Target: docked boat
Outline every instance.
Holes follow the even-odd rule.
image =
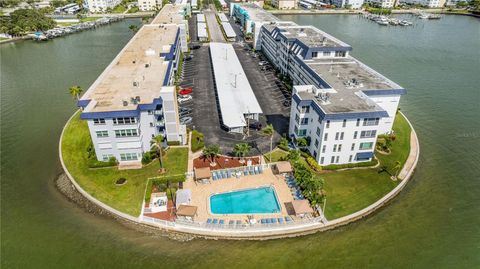
[[[388,18],[385,17],[385,16],[381,16],[375,21],[380,25],[386,26],[389,25],[389,21]]]

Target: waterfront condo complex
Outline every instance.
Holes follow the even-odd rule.
[[[350,56],[351,46],[312,26],[300,26],[292,22],[275,20],[265,21],[268,16],[258,15],[265,11],[255,9],[250,5],[235,4],[241,18],[261,18],[260,23],[243,19],[242,23],[255,25],[255,31],[261,24],[255,43],[278,71],[292,80],[293,88],[289,129],[289,136],[294,141],[304,137],[307,141],[307,149],[320,165],[355,163],[373,159],[375,146],[378,135],[391,133],[400,98],[406,92],[403,88],[354,58]],[[248,11],[255,10],[255,16],[249,16]]]
[[[113,157],[122,162],[139,162],[144,152],[149,151],[151,147],[150,142],[152,138],[161,135],[171,142],[186,143],[186,126],[179,123],[176,90],[173,84],[182,48],[186,49],[186,39],[182,17],[183,7],[168,5],[151,24],[145,25],[141,28],[90,87],[77,104],[82,108],[81,118],[87,121],[98,161],[105,161]]]

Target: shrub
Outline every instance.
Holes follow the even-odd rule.
[[[204,147],[204,135],[196,130],[193,130],[191,133],[192,136],[191,141],[191,150],[194,152],[196,152],[200,150]]]
[[[89,158],[88,160],[88,164],[89,168],[99,168],[116,166],[118,163],[116,158],[114,157],[112,157],[106,162],[96,160],[96,156],[93,156],[93,158]]]
[[[314,171],[319,172],[322,170],[322,167],[318,164],[314,158],[310,157],[306,158],[306,160],[308,164]]]
[[[148,151],[150,152],[145,152],[143,155],[141,162],[145,165],[149,163],[155,158],[157,157],[155,152],[154,152]]]
[[[285,145],[279,144],[278,147],[279,148],[285,151],[289,151],[288,145]]]
[[[180,145],[180,142],[178,141],[167,141],[167,145],[170,146],[176,146]]]
[[[321,168],[324,170],[335,170],[347,168],[366,167],[368,167],[376,165],[379,162],[375,159],[372,160],[367,162],[354,163],[344,164],[335,164],[324,166]]]

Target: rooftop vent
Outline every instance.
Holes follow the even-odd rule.
[[[147,68],[151,65],[148,63],[147,63],[145,64],[145,68]]]
[[[137,99],[132,97],[130,101],[132,104],[136,105],[138,103]]]
[[[128,102],[124,100],[123,102],[123,106],[128,106]]]
[[[134,80],[133,85],[134,87],[138,87],[139,85],[139,83],[135,81]]]
[[[135,98],[137,102],[140,102],[141,98],[140,100],[140,96],[136,96]]]
[[[145,53],[146,56],[154,56],[156,54],[154,49],[150,48],[146,50]]]

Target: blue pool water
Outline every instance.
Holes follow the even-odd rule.
[[[276,213],[280,212],[280,206],[275,194],[275,190],[271,187],[262,187],[260,188],[243,190],[212,195],[210,198],[210,209],[213,214],[242,214],[265,213]]]

